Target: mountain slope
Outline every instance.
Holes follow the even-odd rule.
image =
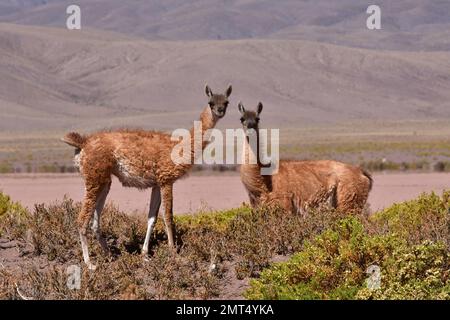
[[[304,41],[262,40],[167,42],[137,40],[114,34],[89,30],[78,32],[59,29],[31,27],[0,23],[0,109],[5,116],[0,117],[0,130],[56,130],[74,128],[88,129],[115,126],[142,126],[148,128],[169,129],[189,126],[206,103],[203,86],[207,81],[214,90],[224,90],[228,83],[233,83],[234,89],[228,114],[221,126],[239,127],[236,104],[240,99],[251,109],[260,100],[265,103],[264,125],[286,128],[292,128],[312,124],[333,124],[341,121],[362,120],[421,120],[450,118],[450,53],[442,52],[407,53],[403,52],[387,52],[348,48]]]
[[[308,40],[359,47],[417,51],[422,50],[450,50],[450,41],[448,36],[450,31],[450,2],[445,0],[404,0],[400,1],[384,0],[376,1],[382,11],[382,31],[369,31],[366,27],[366,8],[373,3],[356,0],[341,0],[337,1],[321,0],[308,1],[292,0],[138,0],[131,1],[112,0],[77,0],[82,10],[82,25],[86,27],[113,31],[155,40],[202,40],[264,38]],[[66,7],[74,2],[70,0],[6,0],[0,7],[0,21],[23,24],[64,28],[66,19]]]

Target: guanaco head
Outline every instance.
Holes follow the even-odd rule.
[[[208,104],[211,109],[212,113],[219,119],[225,116],[226,110],[228,106],[229,102],[228,99],[232,92],[232,87],[230,84],[224,94],[214,94],[211,89],[207,84],[205,90],[207,96],[208,96],[209,100]]]
[[[260,113],[262,112],[263,108],[263,104],[259,101],[256,111],[247,111],[244,107],[243,103],[239,101],[238,108],[241,114],[241,118],[240,120],[244,129],[247,133],[252,129],[256,131],[260,130],[259,129]]]

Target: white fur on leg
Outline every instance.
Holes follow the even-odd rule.
[[[88,248],[87,237],[80,232],[80,239],[82,248],[83,258],[89,270],[90,270],[94,271],[96,268],[97,267],[90,262],[89,252]]]
[[[146,235],[142,250],[142,255],[147,255],[149,248],[149,244],[154,225],[156,221],[159,210],[161,203],[161,197],[160,188],[155,186],[152,190],[151,200],[150,205],[148,217],[148,222]]]
[[[103,210],[105,204],[106,198],[108,194],[110,189],[110,185],[108,185],[104,187],[104,188],[97,199],[95,213],[94,211],[93,219],[91,227],[104,252],[108,252],[108,247],[106,241],[102,236],[100,230],[100,224],[101,214]]]
[[[100,231],[100,221],[101,213],[103,209],[107,195],[109,191],[110,185],[106,185],[98,197],[95,210],[93,216],[93,220],[91,226],[92,229],[104,250],[107,251],[107,247],[106,242],[102,237]],[[92,271],[96,269],[96,266],[90,262],[87,237],[80,230],[80,238],[82,249],[83,259],[86,264],[88,269]]]
[[[153,229],[156,218],[157,217],[153,216],[148,219],[148,221],[147,230],[145,240],[143,245],[142,254],[147,254],[148,252],[149,245],[150,239]]]

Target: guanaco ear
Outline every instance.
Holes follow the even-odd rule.
[[[239,102],[238,107],[239,110],[242,115],[246,114],[245,113],[245,110],[244,106],[242,102]]]
[[[231,94],[232,92],[232,88],[231,84],[230,84],[227,89],[225,94],[226,94],[227,99]]]
[[[257,113],[258,115],[262,112],[263,108],[263,104],[260,102],[259,101],[257,108]]]
[[[211,88],[207,85],[209,84],[206,84],[205,91],[206,94],[210,99],[213,95]]]

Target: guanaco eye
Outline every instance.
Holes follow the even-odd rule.
[[[225,102],[224,105],[226,108],[228,106],[229,102]]]
[[[256,122],[259,122],[260,120],[260,118],[255,118]]]
[[[212,102],[210,102],[208,103],[210,107],[213,107],[214,105],[214,103]]]
[[[240,118],[241,123],[242,123],[246,120],[244,118]]]

